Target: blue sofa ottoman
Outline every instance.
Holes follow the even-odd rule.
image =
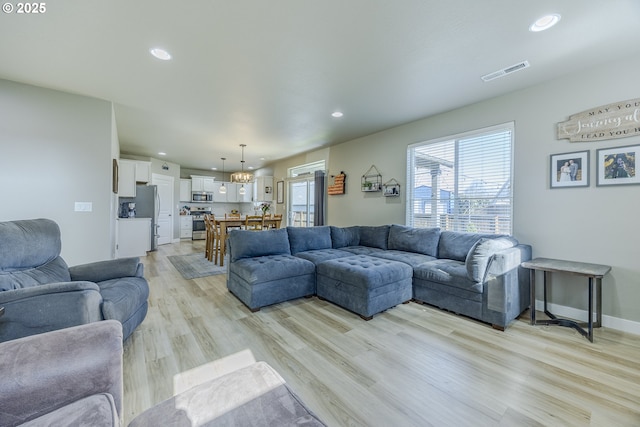
[[[252,311],[257,311],[262,307],[302,297],[315,295],[315,264],[310,261],[291,255],[289,241],[286,229],[256,232],[240,230],[231,231],[228,242],[230,257],[227,279],[227,288]]]
[[[364,320],[369,320],[376,314],[399,304],[410,301],[412,297],[412,281],[413,269],[405,263],[377,258],[366,255],[355,255],[347,257],[334,259],[317,264],[317,296],[359,314]]]

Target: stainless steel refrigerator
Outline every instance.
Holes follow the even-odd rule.
[[[159,200],[156,185],[136,185],[136,196],[134,200],[136,204],[135,209],[136,213],[135,218],[151,218],[151,250],[153,251],[157,250],[158,234],[158,223]]]

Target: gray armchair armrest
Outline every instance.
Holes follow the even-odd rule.
[[[126,258],[102,261],[74,266],[69,268],[69,272],[73,281],[82,281],[98,282],[125,277],[143,277],[143,264],[140,263],[138,257]]]
[[[5,313],[0,319],[0,342],[14,339],[20,337],[42,333],[54,330],[102,320],[101,307],[103,299],[96,284],[89,282],[62,282],[0,292],[0,305],[5,307]]]
[[[122,414],[122,395],[123,391],[122,378],[122,330],[119,322],[111,320],[69,328],[0,343],[0,396],[2,396],[0,408],[0,426],[15,426],[45,414],[81,399],[99,393],[108,393],[113,397],[118,414]]]

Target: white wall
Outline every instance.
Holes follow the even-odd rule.
[[[640,97],[637,75],[640,59],[633,59],[609,64],[513,93],[331,147],[328,166],[331,175],[344,171],[347,175],[345,195],[328,196],[328,223],[339,226],[396,223],[405,223],[406,169],[406,148],[410,144],[513,121],[515,125],[514,234],[520,241],[533,245],[534,256],[550,257],[611,265],[613,270],[603,281],[603,311],[605,316],[640,322],[640,273],[638,213],[640,209],[640,186],[595,187],[595,149],[636,144],[640,144],[640,137],[635,137],[588,143],[573,143],[555,138],[556,123],[568,120],[570,115],[605,104]],[[582,150],[591,150],[591,186],[587,188],[549,189],[549,155]],[[550,299],[557,304],[585,310],[587,295],[585,278],[556,275]],[[360,178],[373,163],[383,175],[383,182],[393,178],[401,183],[401,198],[384,198],[381,193],[364,193],[360,191]],[[301,155],[272,165],[277,173],[302,161]],[[501,84],[499,80],[487,84]]]
[[[117,137],[113,137],[114,125],[111,102],[0,80],[0,221],[43,217],[55,220],[60,225],[62,236],[62,255],[69,265],[111,258],[113,233],[113,203],[111,187],[111,160],[116,151]],[[74,212],[74,202],[92,202],[93,212]]]

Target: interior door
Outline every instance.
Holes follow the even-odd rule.
[[[172,209],[174,202],[173,203],[174,177],[154,173],[152,176],[152,183],[157,186],[158,205],[156,227],[157,228],[156,232],[158,236],[158,245],[171,243],[173,234],[173,222]]]

